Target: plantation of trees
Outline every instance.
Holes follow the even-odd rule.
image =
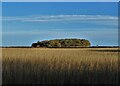
[[[56,40],[52,40],[38,41],[37,43],[33,43],[32,46],[33,47],[37,48],[41,47],[52,48],[69,48],[82,47],[90,47],[90,45],[91,45],[89,41],[84,39],[54,39]]]

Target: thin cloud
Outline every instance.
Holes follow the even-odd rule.
[[[43,33],[42,31],[33,31],[35,32],[31,31],[18,31],[20,32],[16,31],[18,32],[14,31],[16,32],[2,32],[3,35],[25,35],[23,34],[30,35],[35,35],[39,34],[43,35],[41,34],[45,35],[49,35],[50,33],[51,32],[47,31]]]
[[[107,28],[103,30],[98,29],[96,30],[58,30],[60,29],[56,30],[51,30],[47,31],[49,30],[45,30],[31,31],[21,31],[7,32],[2,32],[3,35],[25,35],[23,34],[28,35],[52,35],[57,36],[61,34],[62,35],[66,35],[64,34],[68,35],[66,34],[73,35],[80,35],[80,34],[92,36],[94,35],[98,36],[96,35],[101,36],[101,34],[105,36],[106,38],[106,35],[111,36],[117,36],[118,32],[118,30],[116,29],[107,29]],[[110,35],[113,34],[115,35]]]
[[[68,21],[72,20],[76,21],[79,20],[77,21],[81,20],[83,21],[86,20],[99,20],[97,21],[102,20],[118,20],[118,17],[114,16],[110,16],[100,15],[47,15],[45,16],[41,15],[39,16],[32,16],[24,17],[26,16],[20,17],[6,17],[0,18],[0,20],[5,21],[13,21],[28,22],[42,22],[57,21]]]

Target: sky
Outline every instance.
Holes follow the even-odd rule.
[[[2,5],[2,46],[29,46],[34,42],[45,40],[56,39],[73,38],[88,39],[91,43],[93,45],[99,45],[104,46],[108,45],[109,46],[118,45],[118,3],[114,2],[76,2],[48,2],[36,2],[38,3],[32,2],[3,2]]]
[[[120,0],[2,0],[0,1],[7,2],[118,2]]]
[[[2,21],[0,19],[0,45],[2,45]],[[0,3],[0,16],[2,16],[2,3]],[[0,83],[1,85],[1,80]]]

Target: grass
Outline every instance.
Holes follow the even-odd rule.
[[[3,84],[117,84],[118,82],[118,52],[115,52],[117,49],[118,48],[97,48],[93,49],[85,48],[79,48],[75,49],[75,48],[72,49],[68,48],[64,49],[59,49],[37,48],[4,48],[2,49],[3,55]],[[108,52],[112,50],[113,52]]]

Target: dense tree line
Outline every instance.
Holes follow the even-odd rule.
[[[91,45],[89,41],[84,39],[54,39],[56,40],[52,40],[38,41],[37,43],[33,43],[32,46],[33,47],[37,47],[37,48],[41,47],[54,48],[61,48],[72,47],[70,48],[75,47],[89,47]]]

